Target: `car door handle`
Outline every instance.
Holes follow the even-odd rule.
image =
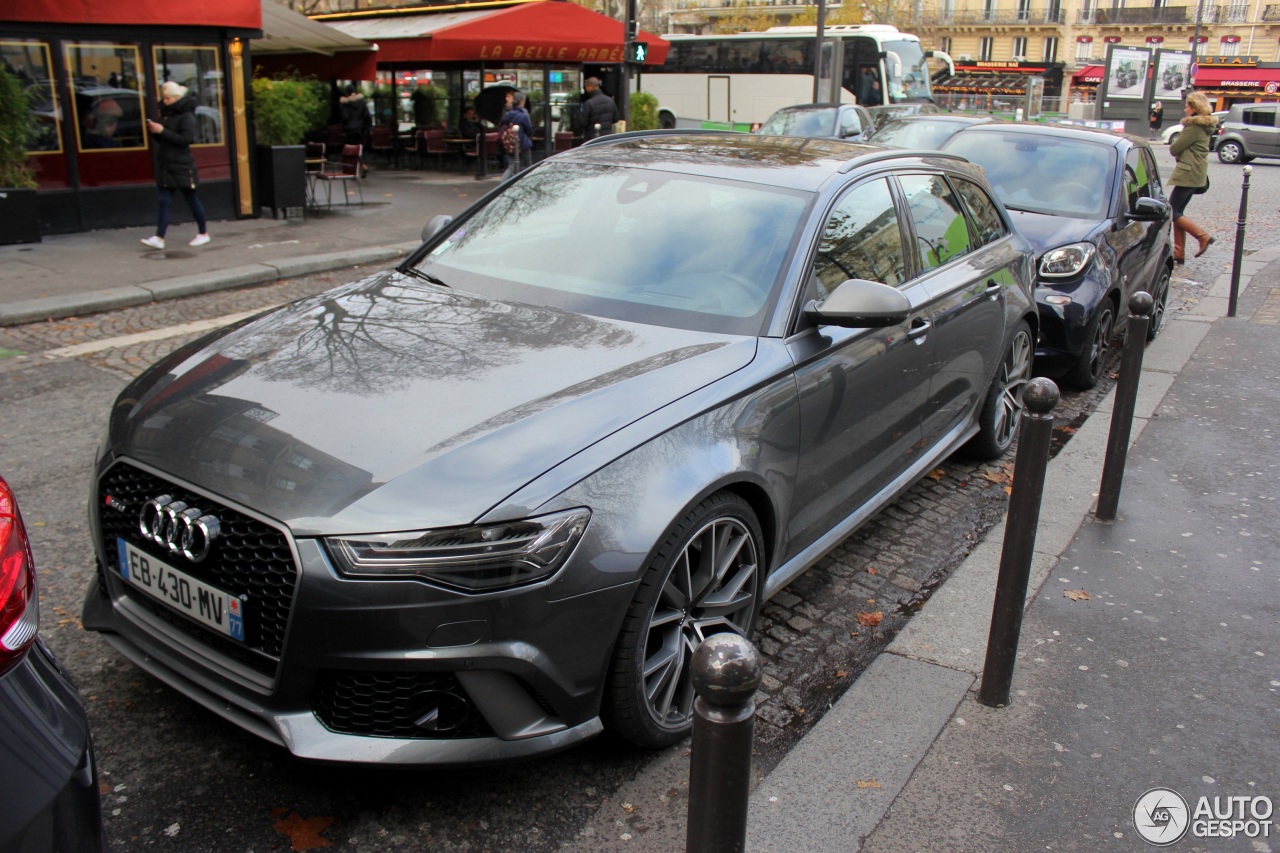
[[[907,338],[919,344],[924,342],[925,337],[932,327],[932,323],[928,321],[917,321],[917,324],[912,326],[907,333]]]
[[[994,300],[998,298],[1003,292],[1003,285],[993,279],[988,281],[984,294]]]

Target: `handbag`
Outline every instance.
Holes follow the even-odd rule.
[[[1209,190],[1210,186],[1210,181],[1207,175],[1203,186],[1193,190],[1193,194],[1204,194]]]

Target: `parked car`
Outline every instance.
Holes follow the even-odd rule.
[[[1114,333],[1127,327],[1129,297],[1138,290],[1148,290],[1155,302],[1148,334],[1153,339],[1163,325],[1172,265],[1169,207],[1164,197],[1156,160],[1148,143],[1138,137],[1079,127],[994,123],[967,127],[943,144],[943,150],[961,155],[984,167],[992,187],[1013,216],[1017,228],[1030,240],[1039,258],[1036,297],[1042,326],[1036,353],[1037,370],[1053,375],[1063,375],[1077,387],[1092,388],[1101,378]]]
[[[867,108],[871,116],[874,126],[877,130],[890,120],[915,115],[933,115],[944,114],[944,111],[931,102],[911,102],[872,106]]]
[[[1167,145],[1171,144],[1177,139],[1183,127],[1178,119],[1174,124],[1169,125],[1162,130],[1161,135],[1162,142]],[[1222,132],[1222,124],[1228,111],[1219,111],[1212,114],[1218,122],[1217,130],[1209,137],[1209,146],[1211,151],[1215,149],[1217,137]]]
[[[648,748],[677,743],[691,728],[690,655],[706,634],[752,632],[761,604],[956,449],[994,459],[1014,440],[1038,322],[1031,292],[1033,255],[974,166],[955,156],[905,152],[824,139],[653,130],[603,138],[536,164],[453,219],[434,219],[426,242],[398,268],[243,322],[180,349],[141,375],[118,398],[96,471],[91,526],[99,563],[82,619],[144,670],[243,727],[308,759],[419,764],[499,761],[563,748],[608,729]]]
[[[993,121],[988,117],[941,114],[937,115],[915,115],[888,121],[873,134],[870,142],[891,147],[924,150],[939,148],[942,143],[964,127]]]
[[[866,108],[852,104],[838,104],[831,103],[798,105],[784,108],[773,113],[763,124],[757,133],[764,135],[798,136],[842,139],[852,141],[863,141],[870,136],[872,128],[871,118]]]
[[[39,611],[35,570],[30,545],[12,488],[0,477],[0,732],[0,834],[0,852],[44,853],[105,850],[97,776],[87,718],[76,689],[38,635]]]
[[[1280,103],[1250,103],[1232,105],[1220,123],[1220,131],[1211,139],[1220,161],[1227,164],[1247,163],[1258,157],[1280,158]]]

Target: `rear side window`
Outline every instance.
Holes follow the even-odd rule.
[[[1125,161],[1123,183],[1127,206],[1128,210],[1133,210],[1139,198],[1152,196],[1151,183],[1152,176],[1147,162],[1141,155],[1141,149],[1134,148],[1127,153]]]
[[[996,241],[1005,235],[1005,225],[994,203],[980,186],[964,179],[953,179],[953,183],[968,209],[976,227],[979,241],[983,245]]]
[[[1276,125],[1276,112],[1274,108],[1260,108],[1258,109],[1247,109],[1243,111],[1243,123],[1247,125],[1272,127]]]
[[[914,227],[920,271],[924,272],[943,265],[971,250],[970,236],[967,223],[960,203],[945,180],[940,175],[900,175],[899,180],[906,197]]]

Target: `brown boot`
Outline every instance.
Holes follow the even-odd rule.
[[[1184,215],[1175,222],[1175,227],[1180,227],[1188,234],[1197,240],[1199,244],[1199,250],[1195,253],[1194,257],[1198,257],[1202,256],[1211,244],[1215,242],[1215,238],[1211,237],[1202,229],[1193,223]]]
[[[1173,226],[1173,260],[1175,264],[1180,265],[1185,264],[1185,245],[1186,233],[1179,225],[1180,219],[1174,221]]]

